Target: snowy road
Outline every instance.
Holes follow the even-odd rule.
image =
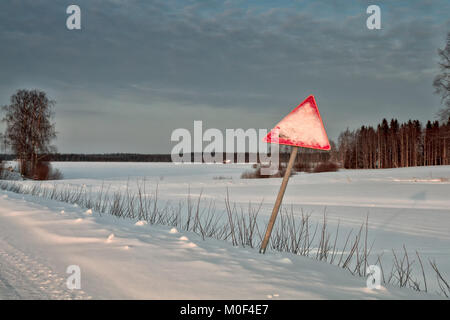
[[[0,191],[0,299],[229,299],[421,299],[440,298],[430,294],[419,294],[411,290],[393,287],[371,290],[366,287],[366,279],[350,275],[346,270],[304,257],[273,253],[261,255],[252,249],[236,248],[225,242],[213,240],[202,241],[199,236],[191,233],[182,233],[167,227],[135,224],[132,220],[120,220],[108,215],[91,214],[73,205]],[[65,283],[68,276],[65,272],[68,265],[80,265],[82,290],[68,290]]]
[[[0,300],[7,299],[80,299],[87,298],[84,292],[68,290],[66,286],[66,275],[61,272],[56,272],[53,268],[49,266],[44,256],[38,254],[39,250],[35,251],[32,245],[33,241],[29,242],[28,234],[31,230],[17,228],[17,224],[11,223],[10,218],[18,214],[11,211],[1,198],[0,203]]]
[[[53,272],[50,268],[40,263],[35,259],[25,254],[12,246],[4,239],[0,239],[0,299],[72,299],[77,297],[67,292],[63,291],[65,280],[61,277]]]

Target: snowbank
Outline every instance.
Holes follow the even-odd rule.
[[[432,295],[419,294],[407,289],[387,288],[372,290],[366,288],[366,279],[352,276],[341,269],[303,257],[279,254],[258,254],[256,250],[236,248],[225,242],[212,240],[204,241],[194,234],[186,233],[181,236],[169,228],[146,225],[135,226],[134,221],[116,220],[110,216],[86,215],[83,210],[66,204],[2,191],[0,199],[0,277],[9,283],[9,290],[0,284],[0,298],[23,298],[138,299],[406,299],[436,298]],[[65,289],[65,280],[69,275],[64,272],[69,265],[78,265],[81,269],[81,291]],[[17,282],[16,270],[19,264],[23,281]],[[8,258],[12,254],[18,257],[15,261]],[[7,259],[8,267],[4,267]]]

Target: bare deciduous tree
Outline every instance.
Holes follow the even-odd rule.
[[[435,89],[435,93],[440,95],[445,106],[438,112],[438,116],[441,121],[445,122],[449,120],[450,116],[450,31],[447,35],[446,45],[444,49],[438,49],[438,53],[441,61],[439,63],[440,68],[441,72],[434,78],[433,85]]]
[[[5,114],[3,120],[6,124],[6,128],[4,136],[5,140],[10,148],[16,155],[19,161],[19,165],[21,174],[28,177],[36,178],[37,169],[40,162],[45,155],[55,151],[55,147],[51,146],[51,141],[56,137],[56,133],[54,123],[52,122],[53,114],[52,108],[56,102],[49,99],[45,92],[36,90],[19,90],[11,97],[10,104],[2,108]]]

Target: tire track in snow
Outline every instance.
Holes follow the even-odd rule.
[[[47,266],[41,263],[36,259],[24,253],[10,244],[4,239],[0,239],[0,299],[73,299],[86,299],[90,298],[83,290],[69,290],[66,286],[66,278],[56,273]]]
[[[4,264],[0,260],[0,298],[1,300],[5,300],[20,299],[20,295],[19,294],[15,289],[6,279],[2,274],[6,268]]]

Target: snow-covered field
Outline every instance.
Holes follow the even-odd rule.
[[[374,291],[366,288],[366,279],[354,276],[337,267],[300,256],[270,252],[264,256],[251,249],[235,248],[223,241],[208,239],[204,241],[193,233],[170,232],[170,228],[162,226],[134,226],[135,221],[119,220],[109,216],[87,215],[84,209],[53,201],[1,191],[0,206],[0,298],[36,296],[42,286],[43,297],[104,298],[388,298],[433,298],[432,294],[418,294],[410,290],[391,287]],[[413,260],[417,249],[427,265],[425,269],[430,280],[428,286],[432,293],[436,290],[435,275],[428,264],[427,259],[435,259],[441,271],[450,278],[450,166],[432,167],[377,170],[343,170],[338,172],[315,174],[297,174],[290,179],[284,200],[285,206],[292,206],[295,212],[303,211],[312,214],[312,219],[320,223],[325,210],[331,232],[340,222],[341,232],[359,228],[369,215],[369,241],[374,241],[372,255],[383,253],[383,264],[389,265],[392,257],[391,250],[401,251],[404,244]],[[145,178],[149,190],[158,186],[158,198],[175,202],[202,193],[203,199],[214,200],[217,210],[224,210],[227,188],[232,202],[246,207],[249,201],[255,204],[264,201],[259,219],[266,221],[270,213],[282,179],[241,180],[240,175],[250,165],[183,165],[143,163],[61,163],[52,164],[63,172],[64,180],[47,182],[43,185],[61,184],[75,188],[83,186],[95,193],[107,184],[111,191],[128,188],[136,190],[136,180]],[[71,264],[81,265],[83,292],[68,292],[61,287],[65,276],[65,268]],[[28,285],[37,290],[30,292],[22,288]],[[7,290],[17,282],[19,288]],[[54,275],[50,280],[45,274]],[[29,181],[20,183],[34,184]]]

